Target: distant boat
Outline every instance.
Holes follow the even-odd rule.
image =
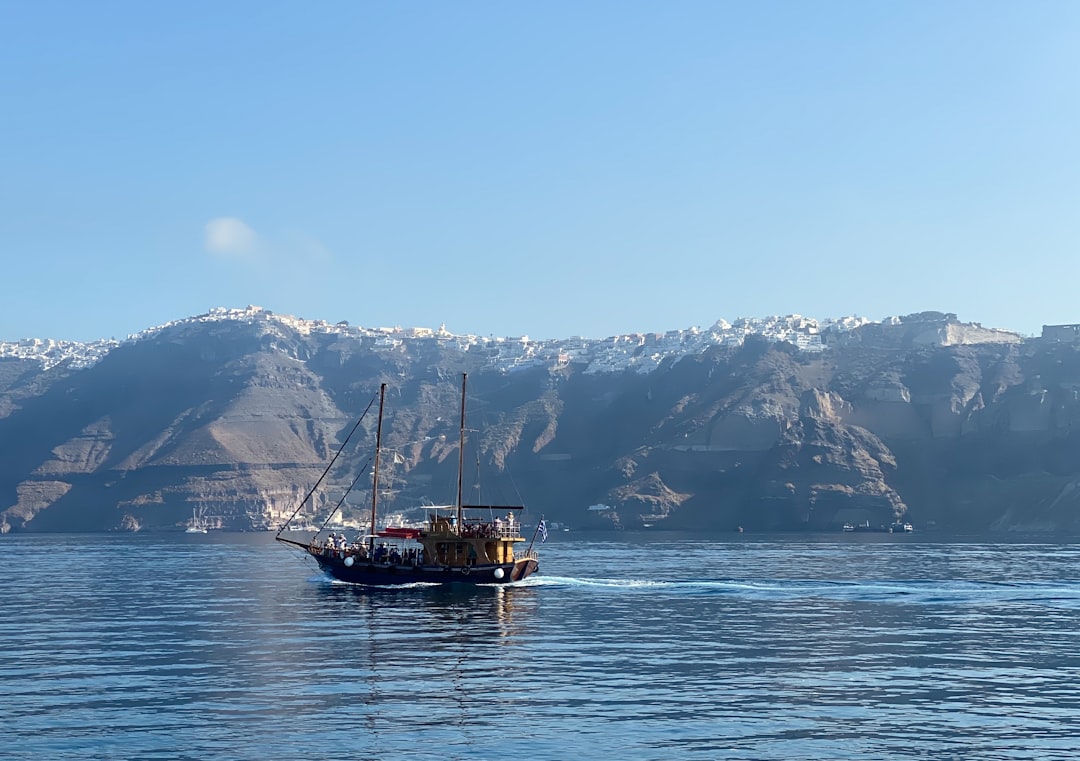
[[[450,506],[425,508],[426,520],[421,527],[377,527],[378,480],[386,383],[380,386],[375,450],[373,460],[371,517],[369,533],[350,540],[343,534],[331,533],[327,539],[319,539],[319,532],[307,543],[283,537],[289,521],[277,532],[276,541],[301,549],[315,559],[321,569],[339,581],[370,585],[396,585],[420,583],[495,584],[523,580],[538,570],[538,558],[533,546],[538,535],[546,541],[547,531],[543,517],[537,525],[527,549],[518,552],[514,546],[526,541],[520,534],[521,522],[515,515],[523,506],[467,505],[462,504],[462,489],[465,437],[466,374],[462,375],[460,437],[456,504]],[[321,483],[348,442],[347,438],[309,494]],[[306,496],[293,518],[307,500]]]
[[[876,526],[872,526],[868,519],[862,523],[854,525],[848,522],[843,524],[842,529],[845,532],[872,532],[895,533],[909,533],[913,532],[913,528],[912,524],[900,521],[896,521],[887,526],[883,524]]]
[[[200,533],[204,534],[208,532],[208,530],[204,522],[196,513],[195,509],[193,507],[193,513],[192,518],[187,527],[184,533]]]

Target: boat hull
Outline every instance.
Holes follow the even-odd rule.
[[[404,585],[421,583],[478,585],[483,584],[504,584],[523,580],[538,570],[538,562],[533,558],[521,558],[509,563],[477,565],[465,567],[419,566],[399,564],[377,563],[348,556],[344,558],[337,554],[310,553],[322,570],[339,581],[357,584],[384,586]],[[346,558],[353,560],[352,564],[346,564]]]
[[[524,557],[508,562],[459,567],[439,566],[415,566],[404,563],[377,562],[348,553],[330,551],[279,538],[279,542],[301,548],[319,563],[319,568],[339,581],[355,584],[366,584],[376,586],[398,586],[404,584],[504,584],[522,581],[539,570],[540,566],[535,557]]]

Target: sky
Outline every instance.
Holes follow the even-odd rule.
[[[1037,335],[1043,325],[1080,321],[1080,2],[904,1],[502,1],[76,2],[0,0],[0,340],[116,338],[217,307],[258,305],[276,312],[368,327],[432,327],[462,334],[559,338],[662,331],[770,315],[886,317],[928,310],[956,312],[961,320]]]

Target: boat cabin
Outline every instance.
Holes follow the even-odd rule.
[[[513,515],[521,507],[473,506],[463,506],[461,510],[484,510],[490,514],[506,512],[505,517],[490,519],[473,516],[464,517],[459,526],[455,507],[451,513],[430,512],[424,527],[417,538],[424,548],[424,556],[430,562],[449,567],[469,567],[479,565],[512,563],[515,559],[514,544],[526,541],[520,534],[520,523]]]

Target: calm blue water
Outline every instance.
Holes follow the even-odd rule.
[[[515,753],[535,759],[1065,759],[1080,753],[1080,543],[954,541],[916,535],[722,536],[716,544],[685,537],[557,534],[542,549],[541,575],[518,586],[455,591],[438,588],[368,590],[328,582],[300,556],[274,544],[269,536],[213,533],[204,536],[0,536],[3,617],[0,626],[0,757],[7,759],[291,759],[316,756],[356,759],[503,759]]]

